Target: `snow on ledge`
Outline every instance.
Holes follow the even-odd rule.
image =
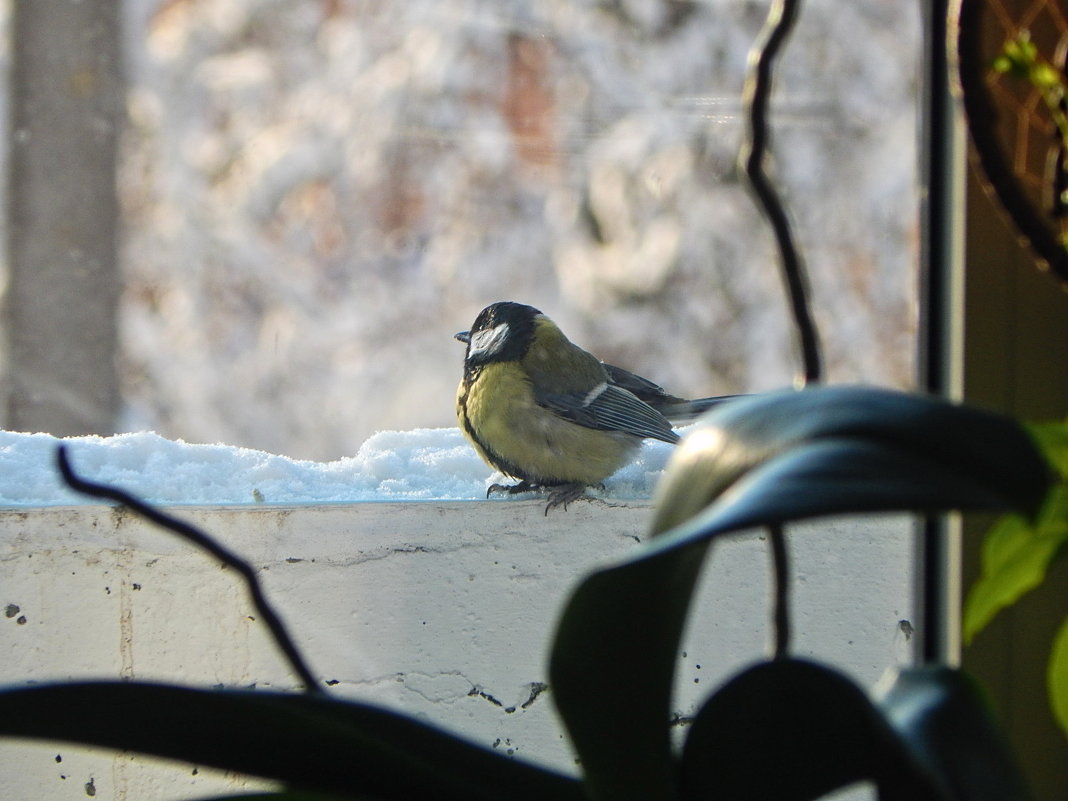
[[[47,434],[29,434],[0,431],[0,507],[24,507],[87,504],[97,501],[66,489],[56,469],[55,455],[58,445],[65,442],[74,470],[90,481],[114,485],[150,503],[208,505],[265,503],[276,504],[329,503],[372,501],[482,500],[490,483],[508,481],[485,465],[455,427],[378,432],[366,440],[355,455],[330,462],[298,460],[257,450],[219,444],[194,444],[167,439],[152,432],[127,433],[108,437],[89,436],[60,439]],[[606,481],[601,497],[624,500],[649,498],[671,452],[671,445],[647,441],[635,460]]]

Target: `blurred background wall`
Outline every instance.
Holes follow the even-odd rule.
[[[324,461],[352,453],[376,429],[454,425],[453,398],[463,350],[451,337],[491,301],[510,299],[538,305],[584,347],[685,395],[764,390],[791,384],[796,366],[771,237],[734,168],[743,129],[739,102],[747,52],[766,15],[766,4],[744,0],[298,0],[128,0],[120,5],[125,117],[115,185],[118,200],[115,430],[150,428],[175,439],[219,441]],[[774,175],[783,187],[810,270],[830,379],[906,386],[913,382],[916,319],[917,183],[917,101],[921,32],[916,3],[809,1],[781,63],[774,100]]]
[[[121,281],[117,255],[119,218],[115,176],[125,102],[120,15],[115,3],[46,3],[13,4],[4,19],[10,69],[4,113],[8,126],[4,214],[7,269],[0,272],[0,425],[21,430],[45,430],[59,435],[111,432],[121,408],[117,370],[117,312]]]

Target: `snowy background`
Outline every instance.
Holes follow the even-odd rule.
[[[125,407],[119,431],[155,431],[171,440],[222,443],[328,463],[353,456],[376,431],[451,427],[463,347],[452,339],[488,303],[509,298],[539,306],[585,348],[690,397],[789,385],[797,368],[770,234],[734,169],[743,128],[739,113],[746,54],[767,13],[765,2],[731,0],[125,0],[129,122],[119,176],[123,212],[120,368]],[[907,386],[913,382],[916,318],[916,108],[921,42],[916,3],[808,1],[778,72],[774,103],[774,175],[783,187],[810,270],[830,380]],[[3,30],[10,5],[0,2]]]
[[[760,390],[790,384],[796,368],[771,237],[733,167],[742,133],[739,99],[748,49],[764,19],[766,4],[739,0],[492,0],[211,0],[127,0],[130,126],[120,175],[125,228],[121,366],[127,410],[122,430],[154,430],[171,439],[226,443],[327,462],[353,456],[376,430],[450,427],[463,347],[452,339],[487,303],[509,298],[537,305],[587,349],[688,396]],[[916,3],[809,1],[783,60],[775,98],[775,173],[784,188],[810,269],[831,380],[909,385],[913,375],[916,247],[916,100],[921,38]]]

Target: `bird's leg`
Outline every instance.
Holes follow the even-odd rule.
[[[538,485],[529,482],[524,479],[513,485],[493,484],[487,490],[486,496],[488,499],[492,493],[499,492],[505,493],[510,495],[527,492],[535,492],[541,489]]]
[[[487,490],[487,498],[494,493],[500,492],[510,495],[531,492],[547,493],[548,501],[543,514],[547,515],[550,510],[562,506],[566,510],[569,503],[580,499],[593,501],[598,499],[585,495],[587,485],[575,483],[552,485],[547,487],[530,482],[524,479],[513,485],[493,484]],[[604,485],[599,485],[602,489]]]
[[[583,499],[592,500],[585,495],[586,486],[582,484],[572,483],[553,486],[549,492],[548,499],[544,514],[547,515],[550,510],[560,506],[566,511],[568,504],[576,500]]]

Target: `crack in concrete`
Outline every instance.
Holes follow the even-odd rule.
[[[468,694],[469,697],[480,697],[497,707],[502,709],[506,714],[512,714],[519,710],[525,710],[531,707],[537,700],[540,695],[548,689],[548,684],[536,681],[528,683],[529,692],[527,698],[519,704],[507,706],[495,696],[478,685],[473,685],[471,690]]]
[[[542,682],[532,682],[530,686],[530,694],[526,700],[519,705],[524,710],[530,707],[538,698],[542,693],[549,689],[549,684]]]
[[[346,558],[336,558],[331,556],[319,557],[312,557],[290,556],[282,560],[282,564],[295,565],[307,562],[338,568],[347,568],[396,556],[413,555],[434,555],[451,553],[467,547],[476,547],[472,543],[461,543],[454,546],[442,546],[408,545],[392,547],[385,546],[366,551],[362,551]]]
[[[460,671],[444,671],[439,673],[409,672],[398,672],[360,680],[351,680],[332,678],[323,680],[326,686],[369,690],[391,684],[399,684],[405,690],[432,704],[450,704],[465,698],[479,698],[506,714],[511,714],[531,708],[550,687],[545,682],[533,681],[523,685],[527,690],[525,699],[515,704],[509,704],[480,684],[471,681]],[[470,688],[465,691],[448,690],[444,688],[438,693],[431,692],[428,686],[420,686],[421,682],[435,682],[443,679],[460,679]]]

